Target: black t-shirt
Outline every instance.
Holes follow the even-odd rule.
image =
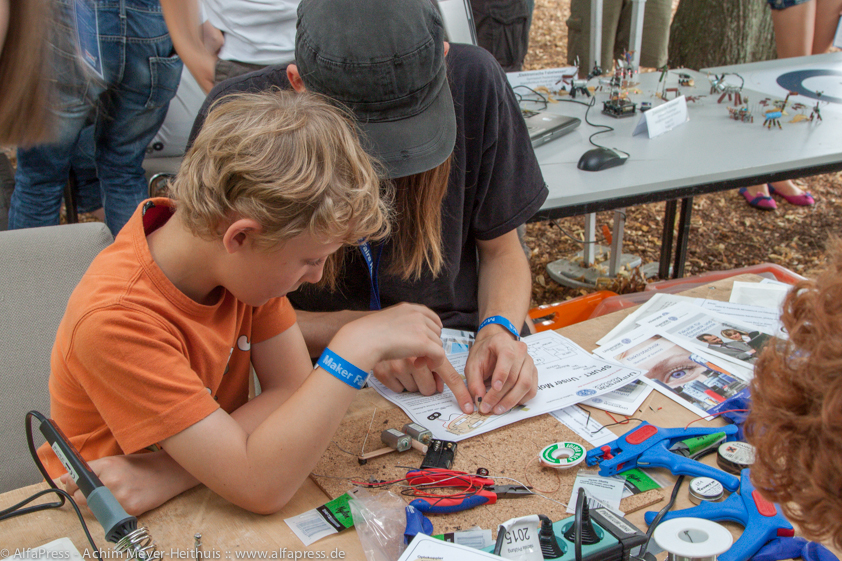
[[[478,258],[476,240],[491,240],[509,232],[527,221],[542,205],[548,194],[516,99],[499,64],[483,49],[467,45],[451,44],[447,57],[448,77],[457,117],[457,135],[448,188],[442,207],[442,240],[445,264],[437,278],[425,272],[418,281],[406,281],[387,274],[392,245],[387,242],[383,248],[378,277],[380,300],[383,308],[402,302],[421,303],[436,311],[446,327],[474,330],[478,324]],[[367,265],[359,250],[348,252],[337,290],[333,293],[307,285],[287,296],[296,308],[307,311],[370,310],[371,284]],[[210,104],[221,96],[244,91],[264,91],[274,86],[290,88],[283,66],[274,66],[225,81],[215,87],[204,104],[191,132],[191,143],[201,126]],[[375,259],[381,254],[381,248],[375,244],[372,252]]]

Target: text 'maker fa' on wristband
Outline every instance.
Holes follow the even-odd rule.
[[[369,374],[341,357],[326,347],[316,364],[316,365],[332,375],[355,389],[360,389],[365,386],[368,379]]]

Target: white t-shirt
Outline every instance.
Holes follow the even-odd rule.
[[[226,35],[224,44],[219,54],[219,59],[266,65],[287,63],[294,61],[294,53],[298,0],[202,0],[207,20]]]

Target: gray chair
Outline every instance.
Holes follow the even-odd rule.
[[[24,430],[25,413],[33,409],[49,416],[49,390],[50,356],[56,332],[71,293],[96,255],[114,240],[103,223],[83,223],[58,226],[0,232],[0,366],[0,493],[38,482],[42,479],[29,453]],[[35,427],[34,434],[40,437],[40,433]]]

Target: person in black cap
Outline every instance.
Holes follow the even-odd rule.
[[[465,371],[471,395],[482,398],[479,412],[499,414],[534,397],[537,390],[537,370],[518,336],[530,303],[531,274],[515,230],[538,210],[548,194],[517,102],[503,71],[491,55],[478,47],[446,43],[442,19],[429,0],[305,0],[299,5],[294,65],[272,67],[223,82],[210,93],[190,135],[196,136],[209,106],[227,94],[278,87],[319,93],[354,112],[366,150],[381,162],[388,177],[382,188],[394,197],[398,215],[388,242],[345,252],[340,285],[335,291],[308,285],[289,295],[312,356],[317,356],[340,326],[373,310],[405,302],[425,304],[440,316],[445,327],[478,331]],[[419,391],[427,396],[444,388],[437,375],[404,361],[378,364],[373,374],[393,391]]]

